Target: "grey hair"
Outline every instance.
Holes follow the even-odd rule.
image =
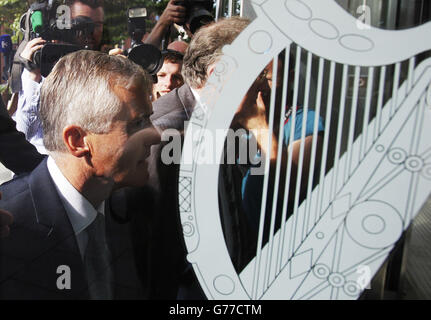
[[[210,66],[218,61],[222,55],[222,48],[226,45],[231,44],[235,39],[249,24],[250,20],[238,17],[230,17],[232,18],[223,19],[201,28],[193,37],[191,42],[186,51],[183,62],[182,75],[189,86],[193,88],[199,88],[204,86],[207,79],[207,71]]]
[[[87,131],[98,134],[109,132],[113,119],[121,112],[122,103],[113,90],[116,85],[128,89],[132,86],[140,86],[150,95],[151,81],[148,75],[141,67],[122,57],[110,56],[100,52],[83,50],[69,54],[59,60],[48,77],[44,81],[42,86],[39,112],[41,117],[44,136],[43,140],[45,148],[52,152],[63,152],[68,151],[63,141],[63,129],[69,125],[76,125]]]

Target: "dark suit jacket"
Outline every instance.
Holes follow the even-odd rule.
[[[243,220],[245,216],[242,211],[241,204],[237,199],[241,199],[240,186],[242,176],[237,165],[221,165],[219,177],[219,193],[221,198],[220,205],[221,218],[226,244],[235,268],[240,272],[256,251],[253,245],[257,242],[248,240],[254,240],[247,227],[247,222]],[[163,164],[160,159],[160,150],[164,147],[163,142],[160,146],[153,146],[150,176],[151,185],[158,190],[161,198],[160,203],[164,208],[160,211],[170,215],[163,221],[176,221],[178,226],[169,225],[171,238],[175,235],[178,242],[183,242],[181,233],[175,234],[174,230],[181,230],[178,211],[176,207],[178,203],[177,191],[179,166],[173,165],[168,166]],[[160,98],[152,104],[154,113],[152,116],[153,124],[164,130],[172,128],[184,133],[184,122],[189,120],[197,102],[189,86],[186,84],[181,87]],[[188,297],[199,297],[199,295],[189,292],[197,292],[197,282],[192,275],[191,267],[188,263],[185,274],[188,280],[181,283],[190,283],[195,289],[179,289]]]
[[[14,218],[9,237],[0,240],[0,299],[88,299],[87,283],[82,260],[72,226],[47,169],[46,159],[30,175],[24,175],[1,186],[0,190],[3,194],[0,206],[13,214]],[[131,240],[129,223],[119,224],[108,207],[105,213],[108,244],[111,250],[113,260],[114,280],[114,298],[119,299],[125,298],[130,299],[142,298],[142,286],[136,271],[134,245]],[[71,290],[59,290],[57,286],[57,279],[61,276],[57,272],[57,268],[62,265],[67,265],[71,271]]]
[[[153,103],[153,115],[149,118],[152,120],[153,124],[163,130],[168,128],[175,129],[182,131],[184,130],[184,121],[189,120],[194,108],[196,101],[190,87],[186,84],[185,84],[179,88],[177,88],[157,100]]]
[[[32,171],[44,158],[41,154],[38,153],[35,147],[26,140],[24,134],[18,131],[15,122],[10,118],[0,96],[0,162],[6,167],[16,174],[19,174]]]
[[[157,230],[152,237],[147,267],[151,278],[149,282],[149,297],[153,299],[205,299],[190,264],[186,260],[186,250],[182,234],[182,230],[178,208],[178,182],[179,164],[164,164],[161,160],[161,150],[166,143],[162,143],[152,147],[149,165],[150,178],[147,186],[155,192],[156,212],[151,223],[153,230]],[[169,129],[177,129],[181,136],[184,129],[184,121],[189,120],[196,102],[189,86],[186,84],[174,90],[168,94],[163,96],[153,103],[153,114],[151,118],[154,124],[162,130]]]
[[[190,88],[186,83],[182,86],[175,89],[168,94],[164,95],[153,103],[153,114],[150,118],[154,125],[163,131],[167,129],[173,129],[178,130],[179,134],[182,135],[184,130],[185,121],[189,120],[194,108],[196,101]],[[160,156],[161,156],[161,150],[164,145],[163,141],[161,144],[152,146],[149,164],[149,173],[150,171],[149,185],[159,193],[162,192],[165,194],[166,190],[162,191],[161,186],[162,180],[168,184],[172,183],[170,175],[167,173],[168,167],[162,163]],[[178,169],[178,166],[172,166],[177,169]]]

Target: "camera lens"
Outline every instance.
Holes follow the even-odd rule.
[[[213,17],[207,10],[203,9],[196,9],[198,10],[193,10],[190,16],[189,23],[190,27],[190,31],[191,31],[193,35],[199,29],[203,26],[208,24],[214,21]]]
[[[156,74],[161,68],[163,64],[163,57],[160,51],[155,47],[151,45],[147,44],[141,44],[131,49],[128,55],[128,58],[143,68],[150,74]]]

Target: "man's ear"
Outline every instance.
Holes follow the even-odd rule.
[[[86,131],[80,127],[75,125],[71,125],[64,128],[63,133],[63,141],[68,149],[69,153],[76,157],[83,157],[87,155],[90,151],[89,147],[87,144],[87,138],[86,140],[87,135]]]
[[[207,70],[207,79],[211,76],[215,69],[216,65],[215,63],[214,63],[210,65]]]

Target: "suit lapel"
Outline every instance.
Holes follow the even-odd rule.
[[[178,91],[178,97],[181,103],[186,116],[187,121],[188,120],[190,119],[196,103],[196,101],[189,85],[185,84],[179,88]]]
[[[45,159],[32,173],[29,178],[29,186],[35,212],[35,219],[40,228],[41,239],[43,243],[44,252],[39,253],[40,256],[38,265],[43,268],[42,272],[46,273],[46,276],[51,284],[57,285],[56,281],[60,275],[57,271],[59,266],[66,266],[70,268],[71,282],[71,289],[62,291],[65,295],[80,298],[86,298],[88,294],[87,291],[87,283],[81,256],[73,229],[63,205],[47,168],[47,162]]]

